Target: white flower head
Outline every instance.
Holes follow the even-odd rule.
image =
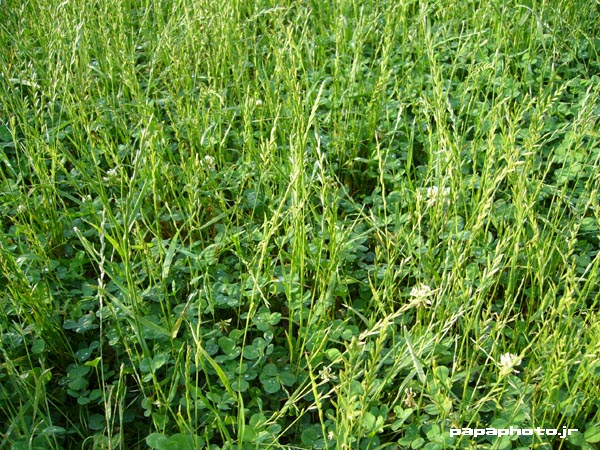
[[[438,201],[446,202],[450,193],[450,188],[446,187],[441,189],[437,186],[433,186],[426,189],[426,202],[428,207],[433,207]]]
[[[412,388],[408,388],[408,390],[406,390],[405,395],[403,402],[405,407],[410,408],[415,408],[418,406],[416,400],[416,395]]]
[[[436,292],[431,287],[421,282],[419,285],[412,288],[410,293],[411,297],[410,304],[416,307],[426,307],[431,306],[431,302],[430,297]]]
[[[109,182],[117,178],[119,174],[118,168],[117,167],[113,167],[113,168],[108,170],[106,173],[107,176],[103,177],[104,182]]]
[[[511,374],[512,372],[519,373],[515,368],[521,364],[522,360],[518,356],[508,353],[504,353],[506,354],[501,355],[499,366],[500,370],[500,375],[505,376]]]
[[[209,170],[215,170],[215,159],[210,155],[205,155],[203,159],[203,160],[200,161],[200,165],[205,168]]]
[[[330,366],[325,367],[319,371],[319,375],[321,378],[323,383],[325,383],[331,381],[336,381],[337,378],[333,373]]]

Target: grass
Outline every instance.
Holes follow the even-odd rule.
[[[595,449],[600,441],[599,213],[600,126],[600,4],[588,1],[357,1],[111,1],[0,1],[0,313],[0,448],[310,449],[490,448]],[[580,431],[565,439],[549,436],[450,436],[450,428],[575,428]]]

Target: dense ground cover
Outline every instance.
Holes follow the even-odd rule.
[[[279,1],[32,1],[0,0],[0,448],[205,448],[215,449],[291,448],[340,449],[419,448],[593,448],[600,439],[599,207],[600,167],[600,3],[592,1]],[[449,436],[451,427],[578,428],[568,439],[531,436],[488,437]]]

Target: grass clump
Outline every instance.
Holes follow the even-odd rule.
[[[598,325],[600,106],[599,5],[593,2],[486,2],[258,1],[254,2],[0,1],[0,168],[0,448],[206,448],[210,449],[293,448],[336,449],[425,448],[593,448],[600,439],[600,329]],[[450,436],[451,428],[575,428],[579,431],[564,439],[550,436]]]

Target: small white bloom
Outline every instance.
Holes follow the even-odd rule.
[[[405,407],[410,408],[417,408],[416,395],[412,388],[410,388],[405,392],[405,396],[403,402]]]
[[[110,169],[106,172],[107,176],[106,177],[102,177],[105,182],[109,182],[117,177],[118,173],[118,171],[117,167],[113,167],[115,168]]]
[[[229,319],[225,320],[221,320],[221,321],[217,323],[217,326],[222,333],[226,333],[230,330],[229,329],[232,319]]]
[[[319,375],[323,381],[323,383],[325,383],[331,381],[335,381],[337,377],[334,375],[330,367],[328,366],[325,367],[319,371]]]
[[[263,103],[261,99],[256,99],[255,102],[255,106],[257,106],[258,107],[263,105]]]
[[[433,186],[426,189],[427,206],[430,207],[434,206],[439,200],[445,202],[450,193],[450,188],[445,187],[441,189],[437,186]]]
[[[499,366],[500,370],[500,375],[505,376],[512,373],[512,372],[519,373],[515,368],[521,364],[522,360],[518,356],[508,353],[504,353],[506,354],[501,355]]]
[[[419,285],[412,288],[410,293],[411,297],[410,304],[416,307],[426,307],[431,306],[431,302],[430,298],[435,291],[431,289],[431,287],[421,282]]]
[[[431,186],[433,187],[428,187],[426,190],[426,194],[428,199],[435,198],[438,194],[439,188],[436,186]]]
[[[206,155],[201,162],[201,166],[206,168],[210,170],[214,170],[215,168],[215,159],[211,156],[210,155]]]

